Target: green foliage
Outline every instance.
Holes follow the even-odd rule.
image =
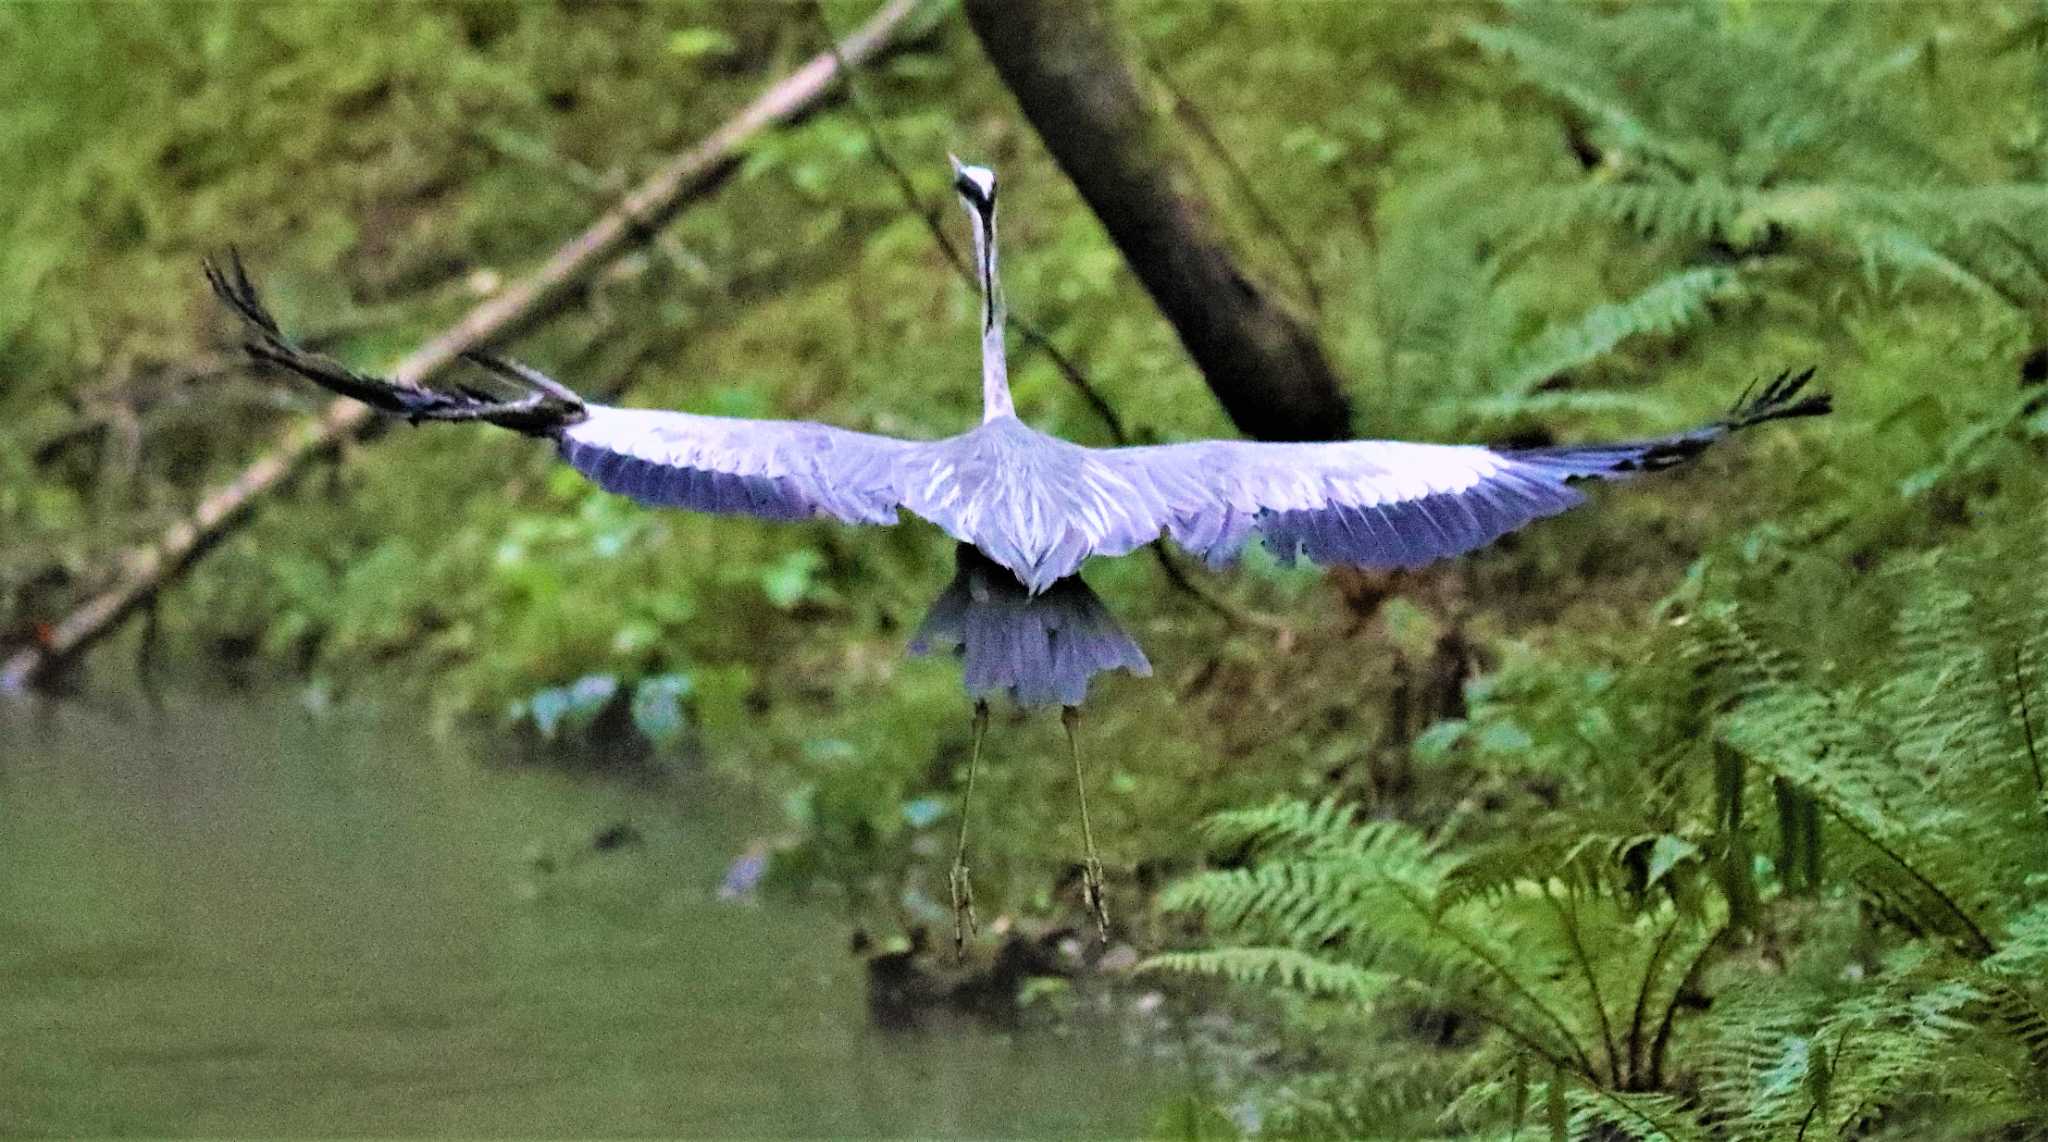
[[[2048,553],[2024,518],[1965,543],[1901,557],[1857,586],[1894,616],[1888,631],[1839,658],[1792,632],[1784,606],[1801,595],[1779,564],[1723,576],[1715,597],[1691,602],[1628,686],[1556,677],[1557,662],[1509,670],[1476,693],[1474,713],[1444,757],[1468,750],[1526,781],[1605,766],[1644,774],[1635,787],[1602,771],[1558,791],[1558,810],[1491,838],[1470,822],[1432,841],[1400,822],[1364,821],[1341,804],[1292,802],[1216,817],[1210,837],[1235,866],[1181,880],[1161,902],[1198,913],[1227,946],[1158,956],[1154,966],[1312,996],[1369,1018],[1418,993],[1491,1029],[1475,1058],[1530,1056],[1571,1076],[1569,1137],[1836,1137],[1884,1125],[1914,1137],[2039,1129],[2048,1119],[2048,990],[2042,987],[2043,891],[2048,889],[2048,819],[2035,712],[2048,707],[2048,687],[2037,670],[2048,620]],[[1482,1069],[1457,1096],[1456,1115],[1499,1124],[1527,1099]],[[1777,860],[1762,856],[1759,817],[1780,830]],[[1744,772],[1772,780],[1769,815]],[[1519,739],[1476,732],[1513,720]],[[1515,743],[1506,754],[1479,746],[1487,738]]]
[[[1520,232],[1577,231],[1588,221],[1624,225],[1644,237],[1737,259],[1747,271],[1777,280],[1815,260],[1885,297],[1895,285],[1925,282],[1961,288],[2041,333],[2040,315],[2048,297],[2048,191],[2015,164],[1948,152],[1929,142],[1941,138],[1903,60],[1913,58],[1938,75],[1937,32],[1888,58],[1857,41],[1881,27],[1817,7],[1791,29],[1732,6],[1644,5],[1609,17],[1569,6],[1530,4],[1505,25],[1475,24],[1468,33],[1476,44],[1513,64],[1525,80],[1567,106],[1595,168],[1585,180],[1539,189],[1501,213],[1497,224]]]
[[[2039,976],[2004,966],[2038,957],[2036,915],[2048,871],[2038,750],[2040,691],[2039,399],[1944,387],[1898,398],[1864,445],[1837,434],[1829,473],[1808,479],[1810,515],[1711,546],[1639,638],[1569,654],[1531,646],[1465,688],[1462,714],[1415,736],[1410,753],[1428,785],[1466,789],[1458,805],[1385,821],[1346,800],[1292,801],[1216,819],[1220,867],[1176,882],[1161,903],[1201,918],[1213,946],[1159,955],[1154,969],[1219,978],[1278,1001],[1281,1034],[1312,1035],[1293,1076],[1256,1086],[1252,1097],[1287,1129],[1344,1136],[1548,1131],[1557,1138],[1983,1137],[2037,1132],[2047,1120]],[[1923,127],[2014,75],[1933,59],[1936,36],[1848,9],[1634,6],[1617,12],[1534,4],[1460,31],[1555,100],[1586,168],[1569,174],[1496,153],[1494,172],[1459,171],[1385,204],[1376,312],[1385,373],[1407,379],[1409,416],[1442,426],[1606,418],[1656,407],[1635,392],[1588,382],[1630,375],[1644,356],[1675,364],[1744,329],[1782,340],[1786,326],[1884,358],[1948,352],[2009,360],[2042,340],[2044,195],[2028,166]],[[1378,1075],[1400,1090],[1410,1057],[1450,1054],[1423,1099],[1387,1102]],[[1449,1020],[1483,1028],[1450,1053],[1417,1030]],[[1574,310],[1556,303],[1560,273],[1611,298]],[[1889,312],[1912,326],[1915,349],[1872,329]],[[1875,377],[1850,380],[1867,401],[1892,390]],[[1590,264],[1560,271],[1560,245]]]
[[[1241,946],[1157,956],[1154,967],[1298,991],[1368,1015],[1394,1013],[1419,999],[1485,1025],[1499,1040],[1493,1056],[1504,1065],[1531,1058],[1580,1076],[1600,1091],[1628,1091],[1657,1084],[1681,983],[1720,927],[1717,917],[1685,913],[1659,888],[1632,894],[1625,888],[1581,888],[1569,868],[1597,863],[1574,852],[1558,858],[1539,844],[1522,849],[1519,869],[1492,858],[1468,861],[1435,849],[1411,827],[1386,821],[1363,822],[1333,803],[1282,802],[1261,810],[1232,812],[1212,819],[1211,838],[1248,862],[1246,867],[1202,873],[1170,887],[1161,904],[1200,913],[1211,928],[1243,942]]]

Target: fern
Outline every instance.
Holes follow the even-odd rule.
[[[1782,670],[1748,681],[1742,700],[1722,717],[1716,733],[1745,759],[1816,799],[1838,835],[1839,866],[1877,910],[1914,938],[1884,961],[1875,985],[1830,999],[1787,989],[1754,989],[1723,1025],[1749,1030],[1707,1049],[1715,1072],[1708,1087],[1738,1112],[1748,1137],[1793,1137],[1802,1129],[1846,1132],[1940,1096],[1994,1126],[2048,1121],[2048,1090],[2041,1081],[2048,1037],[2039,972],[2048,948],[2038,903],[2013,913],[2013,903],[2039,896],[2048,860],[2031,730],[2018,718],[2037,683],[2016,666],[2030,653],[2044,613],[2037,596],[2038,558],[1999,553],[1905,560],[1886,578],[1907,585],[1876,685],[1822,691]]]
[[[2037,542],[1897,561],[1866,588],[1890,596],[1890,634],[1856,661],[1820,660],[1798,629],[1739,584],[1686,613],[1671,646],[1617,684],[1509,672],[1475,696],[1470,722],[1453,741],[1517,740],[1528,773],[1594,771],[1572,793],[1601,799],[1536,815],[1494,835],[1465,822],[1460,836],[1433,838],[1401,822],[1365,821],[1337,802],[1284,802],[1218,817],[1208,836],[1247,865],[1197,875],[1168,890],[1165,905],[1199,914],[1224,946],[1159,957],[1155,967],[1312,997],[1352,1011],[1366,1026],[1409,996],[1475,1017],[1491,1034],[1445,1121],[1502,1127],[1556,1101],[1568,1137],[1784,1139],[1857,1135],[1901,1124],[1952,1123],[1957,1134],[2048,1126],[2048,842],[2031,711],[2048,710],[2042,684],[2048,555]],[[1795,886],[1818,924],[1808,967],[1785,977],[1740,970],[1743,930],[1772,940],[1792,915]],[[1781,834],[1776,862],[1753,857],[1755,821],[1776,818]],[[1687,740],[1703,728],[1720,764],[1705,768]],[[1708,1014],[1687,1015],[1694,1000],[1712,993]]]
[[[1630,160],[1686,174],[1721,173],[1734,183],[1757,184],[1766,176],[1807,167],[1849,171],[1865,179],[1917,185],[1951,178],[1950,164],[1916,141],[1930,134],[1905,127],[1917,117],[1880,94],[1885,73],[1829,67],[1815,60],[1809,43],[1730,18],[1725,10],[1663,6],[1631,9],[1610,17],[1588,9],[1533,3],[1516,6],[1511,25],[1474,27],[1467,35],[1482,48],[1515,64],[1524,78],[1585,117],[1609,149]]]
[[[1550,378],[1601,358],[1629,338],[1644,335],[1670,335],[1705,321],[1713,303],[1727,299],[1737,292],[1737,277],[1731,270],[1700,267],[1665,277],[1626,301],[1597,306],[1569,324],[1548,331],[1523,350],[1493,381],[1492,387],[1504,397],[1522,397]]]
[[[1574,1138],[1624,1137],[1645,1142],[1704,1142],[1712,1135],[1698,1120],[1695,1109],[1685,1100],[1671,1095],[1574,1088],[1565,1095],[1569,1109],[1568,1134]]]
[[[1379,304],[1383,364],[1395,390],[1428,394],[1420,415],[1449,434],[1470,434],[1530,420],[1622,414],[1645,421],[1672,416],[1672,401],[1647,393],[1570,388],[1556,383],[1574,372],[1605,362],[1637,338],[1674,337],[1711,322],[1721,306],[1744,296],[1737,273],[1722,267],[1696,267],[1667,274],[1627,297],[1562,318],[1530,311],[1510,285],[1526,248],[1497,250],[1484,225],[1499,199],[1486,188],[1452,179],[1420,191],[1378,252]]]
[[[1923,282],[1963,290],[2010,316],[2038,325],[2048,300],[2048,188],[2034,183],[1974,183],[1949,161],[1917,142],[1928,133],[1903,127],[1917,119],[1892,68],[1854,66],[1854,49],[1837,41],[1834,63],[1815,51],[1821,40],[1771,33],[1721,10],[1636,6],[1613,15],[1553,4],[1516,5],[1511,23],[1473,27],[1467,35],[1485,51],[1514,65],[1525,81],[1555,98],[1596,143],[1604,161],[1582,182],[1531,188],[1502,202],[1477,222],[1486,231],[1529,239],[1581,233],[1589,224],[1612,226],[1641,236],[1749,256],[1743,276],[1783,274],[1783,263],[1754,256],[1777,247],[1802,255],[1798,263],[1821,271],[1854,270],[1872,295]]]
[[[1925,931],[1944,935],[1981,956],[1994,950],[1981,918],[1982,902],[1978,884],[1942,846],[1943,834],[1931,832],[1903,806],[1916,800],[1915,792],[1890,764],[1882,736],[1841,716],[1839,708],[1818,694],[1791,690],[1749,703],[1723,721],[1720,737],[1751,762],[1815,797],[1865,850],[1856,872],[1867,887]],[[1963,815],[1938,809],[1934,814],[1954,824]]]
[[[1277,947],[1235,947],[1195,952],[1166,953],[1149,960],[1147,970],[1220,978],[1239,985],[1270,985],[1320,998],[1337,999],[1367,1007],[1378,1001],[1394,982],[1394,977],[1291,948]]]
[[[1163,907],[1200,913],[1214,929],[1238,936],[1239,946],[1158,956],[1152,969],[1211,976],[1353,1003],[1369,1011],[1399,986],[1479,1017],[1517,1047],[1582,1076],[1602,1089],[1627,1087],[1650,1067],[1687,964],[1709,936],[1709,924],[1669,907],[1606,895],[1591,888],[1621,879],[1619,868],[1577,885],[1549,874],[1547,866],[1525,863],[1510,883],[1463,884],[1475,869],[1489,882],[1494,870],[1443,856],[1405,825],[1363,822],[1327,803],[1287,803],[1223,816],[1210,827],[1216,840],[1253,847],[1253,866],[1205,873],[1176,883],[1162,897]],[[1609,846],[1590,845],[1564,863],[1614,858]],[[1656,845],[1655,838],[1631,838],[1622,849]]]

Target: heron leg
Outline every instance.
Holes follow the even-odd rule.
[[[974,709],[971,752],[965,791],[962,799],[955,859],[950,871],[950,886],[954,916],[956,959],[964,958],[964,944],[969,933],[978,933],[978,922],[974,909],[971,881],[964,857],[975,777],[981,750],[989,719],[989,707],[987,701],[977,701]]]
[[[1086,799],[1085,782],[1078,747],[1076,732],[1079,719],[1079,708],[1065,705],[1062,709],[1062,723],[1065,730],[1076,781],[1085,844],[1084,897],[1097,926],[1099,938],[1105,945],[1108,941],[1108,918],[1104,897],[1101,866],[1093,837]]]

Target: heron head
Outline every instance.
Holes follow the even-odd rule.
[[[949,156],[954,174],[954,188],[971,215],[986,223],[994,220],[997,186],[996,174],[989,167],[964,164],[956,157]]]

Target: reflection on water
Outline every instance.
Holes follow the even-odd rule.
[[[866,1028],[860,976],[834,918],[790,907],[722,905],[715,897],[727,860],[745,847],[758,810],[699,778],[654,793],[490,766],[420,734],[408,714],[309,716],[288,701],[232,696],[174,698],[162,713],[86,702],[53,709],[0,706],[0,1134],[299,1134],[1128,1135],[1142,1130],[1162,1088],[1109,1031],[1004,1036],[962,1024],[922,1037],[882,1037]],[[645,842],[568,861],[534,890],[534,853],[567,854],[622,820]]]

